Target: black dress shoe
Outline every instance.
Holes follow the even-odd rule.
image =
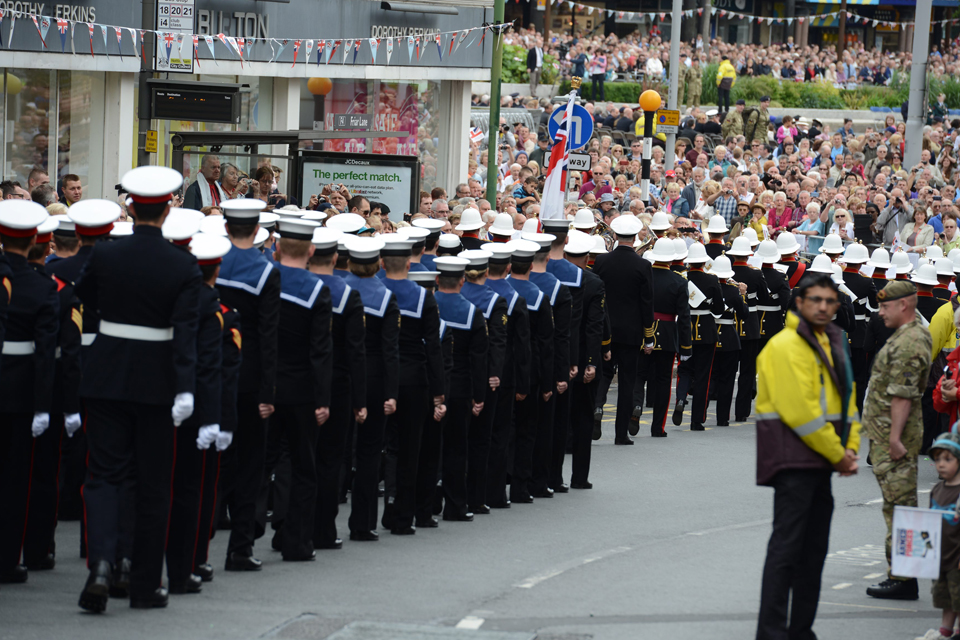
[[[569,486],[561,483],[551,488],[556,493],[569,493]]]
[[[511,509],[511,501],[507,500],[499,503],[493,503],[488,506],[492,509]]]
[[[85,610],[95,613],[100,613],[106,610],[109,595],[112,572],[112,568],[108,562],[100,561],[91,569],[84,588],[80,595],[78,605]]]
[[[875,598],[884,599],[907,600],[917,600],[919,596],[918,593],[918,581],[915,579],[901,580],[888,579],[878,584],[868,587],[866,591],[867,595]]]
[[[594,441],[599,440],[602,436],[602,425],[603,411],[602,407],[598,407],[595,409],[594,416],[592,438]]]
[[[532,495],[527,495],[515,496],[511,494],[511,498],[510,499],[511,503],[530,504],[534,502]]]
[[[453,513],[449,514],[445,513],[443,515],[443,520],[445,521],[468,522],[472,522],[474,518],[474,514],[469,512],[467,513]]]
[[[554,492],[548,488],[546,491],[537,491],[531,492],[532,497],[536,498],[551,499],[554,497]]]
[[[686,404],[686,400],[684,399],[682,400],[678,400],[676,404],[673,412],[672,421],[675,426],[681,426],[683,419],[683,412],[685,408]]]
[[[324,542],[319,544],[315,543],[314,544],[315,549],[328,550],[335,550],[342,549],[343,545],[342,539],[336,538],[335,540],[328,542]]]
[[[664,429],[663,431],[656,432],[658,431],[652,431],[651,433],[651,437],[658,438],[663,438],[667,437],[667,433]]]
[[[196,566],[193,572],[195,575],[199,576],[203,582],[212,582],[214,575],[214,571],[213,567],[208,563],[207,563]]]
[[[375,531],[356,531],[358,532],[351,531],[350,536],[350,541],[379,541],[379,534]]]
[[[55,557],[53,554],[47,554],[45,557],[35,562],[30,562],[26,563],[26,566],[29,571],[40,571],[53,570],[56,564]]]
[[[730,425],[729,421],[724,421],[726,422],[717,422],[717,425],[715,426],[722,427],[729,427]]]
[[[427,520],[417,519],[415,524],[417,528],[439,528],[439,522],[435,517],[431,517]]]
[[[135,596],[131,594],[130,601],[130,607],[134,609],[140,609],[163,608],[167,606],[169,598],[167,590],[161,587],[147,595]]]
[[[406,536],[415,535],[417,530],[413,527],[403,527],[399,528],[395,528],[390,530],[391,535]]]
[[[593,487],[592,483],[588,482],[577,483],[571,482],[570,488],[575,489],[581,489],[585,490],[592,489]]]
[[[735,422],[745,422],[748,420],[748,416],[736,416],[735,418]]]
[[[632,413],[628,426],[628,434],[635,437],[639,432],[640,425],[639,424],[639,420],[642,415],[643,407],[641,406],[635,406]]]
[[[316,560],[316,551],[311,551],[310,554],[302,556],[293,556],[283,555],[282,560],[286,562],[308,562]]]
[[[112,580],[110,586],[110,597],[123,599],[128,597],[129,593],[131,569],[131,560],[125,558],[120,560],[114,569]]]
[[[477,506],[468,506],[468,510],[474,514],[485,515],[490,514],[491,510],[490,506],[485,504]]]
[[[225,571],[235,571],[239,572],[246,571],[262,571],[262,562],[254,557],[241,555],[237,553],[229,553],[225,563]]]
[[[202,593],[202,580],[200,576],[192,574],[182,582],[170,582],[169,587],[169,593],[177,595],[192,594]]]
[[[25,583],[28,578],[28,568],[19,564],[8,571],[0,573],[0,584],[16,584]]]
[[[690,430],[693,431],[705,431],[705,427],[701,424],[692,424]]]
[[[615,445],[633,445],[634,441],[626,437],[622,438],[615,439]],[[631,434],[636,436],[636,433]]]

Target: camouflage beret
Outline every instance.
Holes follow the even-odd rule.
[[[877,295],[878,302],[887,302],[902,299],[917,293],[916,287],[912,282],[903,280],[895,280],[886,284],[882,290]]]

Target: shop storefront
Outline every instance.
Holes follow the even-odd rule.
[[[335,114],[364,113],[372,115],[371,131],[409,131],[406,137],[329,140],[321,144],[325,150],[408,155],[421,159],[421,187],[453,186],[466,177],[471,81],[488,81],[492,36],[478,29],[460,38],[464,31],[492,21],[492,0],[405,2],[302,0],[294,3],[199,0],[160,0],[159,7],[170,14],[193,14],[191,22],[181,16],[183,38],[172,42],[169,67],[183,66],[189,73],[157,72],[155,77],[201,84],[241,84],[239,121],[230,123],[154,120],[149,128],[158,132],[156,152],[150,154],[152,164],[170,164],[170,136],[180,131],[285,131],[301,129],[332,129]],[[113,0],[47,5],[41,10],[51,21],[35,26],[28,12],[41,5],[1,0],[3,41],[0,57],[1,166],[4,178],[24,181],[33,167],[43,167],[53,179],[70,173],[81,176],[87,197],[112,197],[120,176],[135,164],[143,139],[138,138],[140,41],[133,38],[141,23],[140,3]],[[251,174],[266,160],[242,156],[243,149],[223,148],[219,155]],[[182,170],[191,179],[199,167],[199,157],[186,156]],[[13,11],[19,12],[10,42],[8,32]],[[242,59],[226,40],[235,38],[244,55]],[[160,31],[179,26],[161,19]],[[212,57],[205,36],[211,36],[216,58]],[[191,32],[200,35],[194,50]],[[159,58],[166,58],[163,38]],[[57,17],[68,21],[61,30]],[[320,148],[320,142],[302,146]]]

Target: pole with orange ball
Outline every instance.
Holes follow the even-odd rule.
[[[640,97],[639,104],[644,113],[643,144],[641,167],[641,199],[646,207],[650,204],[649,191],[650,163],[652,150],[653,122],[655,115],[661,104],[661,95],[656,91],[651,89],[643,92]]]
[[[311,77],[307,83],[308,90],[314,97],[314,109],[313,130],[323,130],[325,117],[325,97],[332,89],[332,83],[329,78],[317,77]]]

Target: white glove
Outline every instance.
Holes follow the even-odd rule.
[[[686,362],[688,360],[693,356],[691,355],[681,355],[680,357],[680,361],[682,362]]]
[[[65,427],[68,438],[71,438],[77,430],[79,430],[82,425],[81,417],[79,413],[73,413],[71,414],[66,414],[65,419]]]
[[[210,425],[202,426],[199,430],[198,437],[196,441],[198,448],[202,450],[208,449],[217,439],[220,429],[219,424],[212,424]]]
[[[172,409],[172,416],[175,427],[179,427],[182,423],[192,415],[194,410],[194,397],[192,393],[185,392],[176,395]]]
[[[36,438],[43,434],[49,426],[50,421],[50,417],[49,413],[36,412],[34,416],[32,424],[32,435]]]
[[[232,432],[222,432],[222,431],[217,434],[216,439],[216,449],[221,452],[225,450],[229,447],[232,442],[233,434]]]

